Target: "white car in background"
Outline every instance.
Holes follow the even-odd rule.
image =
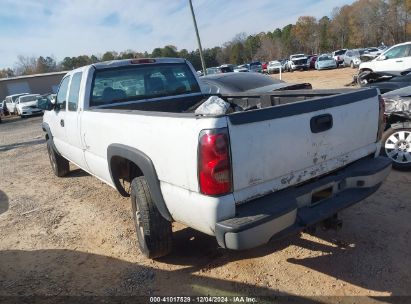
[[[17,115],[21,116],[22,118],[38,114],[41,114],[43,111],[37,107],[37,100],[42,96],[39,94],[29,94],[21,96],[17,99],[16,106]]]
[[[359,67],[359,73],[368,71],[375,72],[384,72],[394,74],[400,74],[401,72],[411,68],[411,42],[408,42],[399,44],[393,46],[371,61],[361,63]]]
[[[267,66],[267,71],[269,74],[276,73],[280,72],[280,69],[282,69],[282,65],[281,62],[276,60],[277,61],[270,61]]]
[[[12,114],[17,114],[17,109],[16,104],[17,106],[17,99],[21,96],[29,94],[27,93],[21,93],[19,94],[15,94],[7,96],[5,98],[6,107],[9,113]]]

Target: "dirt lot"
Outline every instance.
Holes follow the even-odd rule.
[[[343,230],[336,232],[318,232],[314,235],[304,233],[245,252],[230,251],[219,248],[214,238],[196,232],[178,224],[174,225],[175,248],[171,255],[158,261],[147,260],[138,250],[131,218],[130,201],[119,196],[115,190],[76,168],[66,178],[56,178],[51,171],[41,128],[41,117],[27,119],[7,119],[0,126],[0,295],[208,295],[300,295],[305,297],[323,295],[361,295],[371,297],[385,295],[411,295],[411,200],[411,173],[393,171],[381,189],[371,197],[341,214],[344,223]],[[315,88],[336,88],[350,82],[353,70],[347,68],[331,71],[285,73],[284,79],[295,82],[302,81],[312,82]]]

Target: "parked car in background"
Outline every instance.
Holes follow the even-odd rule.
[[[29,94],[27,93],[22,93],[18,94],[15,94],[7,96],[6,96],[5,100],[6,106],[9,112],[17,115],[17,109],[16,105],[17,99],[21,96]]]
[[[0,107],[0,124],[2,122],[2,118],[5,116],[4,111],[2,107]]]
[[[323,54],[317,58],[317,60],[315,63],[315,68],[318,70],[330,69],[334,69],[338,67],[337,63],[332,56],[327,54]]]
[[[287,70],[290,72],[292,72],[296,70],[308,70],[307,57],[305,54],[293,54],[295,55],[291,55],[287,64]]]
[[[385,103],[386,127],[382,137],[382,143],[381,154],[390,158],[393,162],[393,167],[402,170],[411,170],[411,85],[403,88],[386,93],[382,95]]]
[[[403,71],[411,68],[411,42],[407,42],[399,44],[393,46],[374,59],[368,62],[364,62],[360,64],[359,69],[359,73],[366,71],[377,72],[385,72],[399,75]]]
[[[288,60],[289,59],[283,59],[279,60],[281,63],[282,67],[282,71],[283,71],[285,72],[287,68]]]
[[[19,97],[16,102],[17,114],[18,115],[22,118],[43,113],[43,111],[37,107],[37,100],[42,96],[39,94],[28,94]]]
[[[232,64],[224,64],[218,67],[221,73],[235,72],[234,71],[234,69],[236,66]]]
[[[264,73],[268,73],[268,66],[269,62],[263,62],[262,65],[262,72]]]
[[[249,72],[249,68],[248,70],[247,65],[240,65],[234,68],[234,72]]]
[[[346,51],[343,62],[344,67],[345,66],[349,66],[352,68],[358,67],[360,65],[361,61],[360,57],[365,53],[365,50],[363,49],[351,49]]]
[[[318,56],[316,55],[312,56],[311,56],[308,61],[308,65],[309,69],[315,69],[315,64],[318,58]]]
[[[270,61],[268,64],[267,69],[267,73],[270,74],[275,73],[279,73],[282,68],[282,65],[280,61],[274,60],[276,61]]]
[[[10,115],[10,113],[7,108],[6,105],[6,101],[4,100],[0,103],[0,107],[3,111],[3,115],[5,115],[3,116]]]
[[[256,93],[289,90],[311,90],[312,88],[311,83],[287,83],[281,80],[265,75],[257,73],[226,73],[224,74],[217,74],[200,77],[200,82],[204,89],[202,90],[208,94],[227,94],[243,92],[252,92]]]
[[[411,84],[411,70],[407,70],[400,73],[403,75],[396,75],[388,73],[381,73],[383,72],[378,73],[366,71],[357,76],[357,82],[360,86],[365,87],[375,87],[379,88],[379,89],[382,94],[405,87],[410,86]]]
[[[376,56],[380,55],[383,51],[380,49],[376,47],[367,47],[369,48],[365,48],[365,52],[371,55]]]
[[[332,54],[332,56],[336,62],[337,64],[337,68],[340,64],[341,66],[344,62],[344,57],[347,50],[348,49],[342,49],[340,50],[334,51]]]
[[[261,62],[257,61],[256,62],[252,62],[247,65],[250,72],[253,72],[262,73],[263,71]]]

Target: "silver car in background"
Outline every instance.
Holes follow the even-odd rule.
[[[267,70],[268,74],[277,73],[279,73],[282,68],[282,66],[281,62],[276,60],[277,61],[270,61],[267,66]]]
[[[348,50],[345,54],[344,61],[344,66],[349,66],[352,68],[358,67],[360,65],[361,61],[360,57],[365,53],[365,49],[350,49],[352,50]]]

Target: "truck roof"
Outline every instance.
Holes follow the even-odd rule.
[[[180,58],[138,58],[134,59],[130,59],[116,60],[101,62],[93,64],[91,65],[93,66],[98,70],[118,67],[131,65],[138,64],[151,64],[172,63],[184,63],[186,59]]]

